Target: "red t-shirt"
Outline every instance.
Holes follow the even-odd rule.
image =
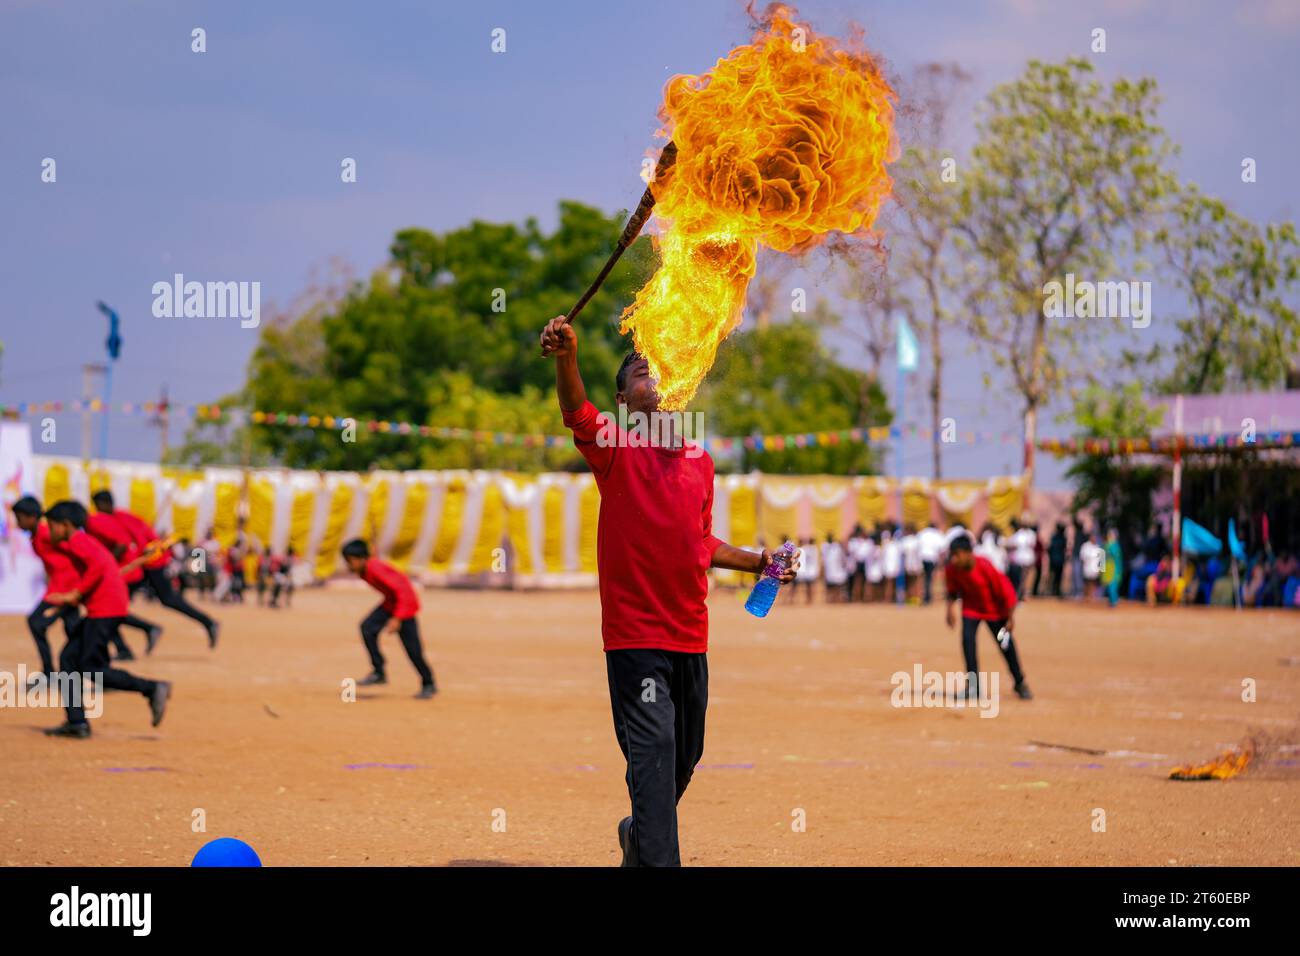
[[[134,513],[116,508],[111,515],[127,533],[138,550],[137,554],[144,551],[150,544],[161,539],[153,527]],[[149,569],[158,569],[166,566],[169,561],[169,553],[164,549],[143,566]]]
[[[962,617],[983,620],[1004,620],[1009,617],[1017,602],[1014,587],[1007,576],[998,570],[992,563],[982,556],[975,556],[973,566],[968,570],[960,570],[950,563],[945,567],[946,590],[949,597],[958,598],[962,601]]]
[[[135,541],[115,516],[104,513],[97,513],[87,516],[85,531],[100,542],[109,552],[111,556],[118,545],[125,549],[117,560],[118,565],[124,565],[134,559],[139,553]],[[138,567],[123,576],[128,585],[143,579],[143,571]]]
[[[82,600],[89,618],[125,617],[128,613],[129,597],[126,581],[118,569],[118,565],[111,552],[93,536],[83,531],[77,531],[58,547],[69,557],[78,577],[74,587],[82,593]]]
[[[590,401],[575,411],[564,411],[564,422],[574,433],[575,443],[591,467],[601,496],[597,542],[597,559],[602,612],[602,632],[604,650],[648,648],[694,653],[708,651],[707,570],[721,541],[712,535],[714,466],[710,456],[695,446],[690,457],[685,448],[629,447],[623,435],[615,443],[601,444],[596,441],[606,418]]]
[[[372,557],[367,560],[361,575],[362,579],[373,587],[383,595],[383,608],[399,620],[404,620],[414,617],[420,608],[419,600],[415,590],[407,576],[380,559]]]
[[[48,597],[51,593],[62,593],[75,589],[80,576],[68,556],[51,540],[48,526],[42,521],[31,534],[31,543],[33,550],[42,561],[47,577],[47,587],[43,599]]]

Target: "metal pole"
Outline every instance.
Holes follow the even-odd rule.
[[[82,396],[83,404],[81,416],[82,420],[81,435],[81,457],[83,461],[89,460],[91,452],[91,420],[90,403],[93,398],[92,381],[96,368],[93,364],[83,364]]]
[[[105,383],[100,435],[100,441],[99,456],[101,460],[106,460],[108,456],[109,413],[111,406],[112,380],[112,370],[114,362],[110,361],[105,368]]]
[[[1173,515],[1171,532],[1172,552],[1172,575],[1175,580],[1181,575],[1181,502],[1182,467],[1181,447],[1183,428],[1183,395],[1175,395],[1174,447],[1172,477],[1173,507]]]
[[[906,603],[905,571],[901,564],[902,549],[901,540],[901,531],[905,523],[904,498],[903,484],[904,480],[904,417],[906,373],[900,364],[898,375],[898,435],[896,457],[898,512],[898,520],[893,536],[893,542],[898,549],[900,556],[900,573],[895,582],[895,603]],[[904,582],[902,588],[898,587],[900,582]]]

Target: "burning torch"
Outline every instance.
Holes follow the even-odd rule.
[[[570,324],[601,287],[617,261],[637,237],[652,213],[656,200],[653,191],[653,184],[670,169],[676,160],[677,146],[670,140],[664,147],[657,162],[652,180],[645,190],[636,208],[630,216],[624,229],[611,254],[592,283],[565,316],[566,322]]]

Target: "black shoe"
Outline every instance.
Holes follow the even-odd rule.
[[[159,681],[149,698],[149,702],[152,716],[152,726],[157,727],[162,721],[172,689],[171,681]]]
[[[638,854],[631,840],[631,831],[633,823],[633,818],[629,816],[622,819],[618,826],[618,836],[620,848],[623,853],[621,867],[635,867],[639,866]]]
[[[128,648],[124,648],[115,654],[115,660],[120,661],[134,661],[136,658],[132,651]]]
[[[423,685],[420,691],[415,695],[417,699],[430,699],[438,693],[436,685],[429,684],[427,685]]]
[[[207,627],[209,646],[212,651],[217,645],[220,625],[217,621],[212,621]]]
[[[383,685],[387,684],[387,680],[384,674],[377,672],[373,672],[358,682],[358,686],[364,686]]]
[[[1028,701],[1033,699],[1033,695],[1025,682],[1023,681],[1015,685],[1014,691],[1020,699]]]
[[[146,655],[151,655],[162,634],[162,628],[158,626],[153,626],[148,629],[146,636]]]
[[[75,723],[66,722],[56,727],[47,729],[43,732],[50,737],[67,737],[81,739],[89,738],[91,734],[91,729],[88,723]]]

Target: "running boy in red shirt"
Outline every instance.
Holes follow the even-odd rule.
[[[348,568],[382,594],[385,600],[361,622],[361,633],[373,667],[372,673],[357,683],[362,686],[386,684],[385,661],[378,647],[379,635],[385,631],[398,633],[408,657],[421,678],[422,684],[416,699],[430,699],[438,692],[433,673],[424,657],[416,615],[420,608],[419,598],[407,576],[382,560],[370,556],[368,544],[360,539],[354,539],[343,546],[342,554]]]
[[[714,466],[708,453],[671,433],[667,443],[621,432],[588,400],[578,367],[576,330],[559,316],[541,331],[541,354],[555,356],[557,395],[565,422],[592,470],[601,495],[597,550],[603,640],[615,732],[627,764],[626,779],[633,813],[617,826],[624,866],[679,866],[680,862],[676,808],[703,753],[708,688],[707,649],[708,621],[706,572],[711,566],[759,574],[771,560],[770,552],[754,553],[726,544],[712,534]],[[659,400],[644,357],[631,352],[618,372],[616,401],[632,416],[657,413]],[[798,559],[781,579],[793,581]]]
[[[143,581],[143,573],[133,559],[138,556],[139,550],[129,533],[112,516],[89,512],[84,530],[102,544],[116,559],[128,588],[128,598]],[[122,625],[140,630],[146,634],[146,653],[151,653],[162,632],[161,628],[143,618],[130,614],[129,609]],[[117,658],[124,661],[134,660],[134,656],[119,635],[114,642],[118,649]]]
[[[167,549],[157,549],[149,553],[142,570],[132,572],[127,579],[132,593],[146,583],[164,606],[189,618],[204,627],[210,649],[215,649],[219,634],[219,623],[184,599],[165,572],[171,558]],[[102,489],[93,495],[92,501],[98,513],[92,516],[89,530],[95,535],[99,522],[116,526],[131,544],[131,552],[127,558],[145,554],[151,546],[163,539],[148,522],[128,510],[116,508],[111,492]],[[150,626],[148,651],[151,652],[161,632],[160,628]]]
[[[47,678],[52,678],[55,671],[52,653],[47,634],[57,620],[62,620],[66,637],[70,640],[79,620],[79,613],[75,606],[52,604],[49,600],[50,595],[69,591],[75,587],[79,576],[70,559],[52,542],[48,526],[41,521],[42,511],[39,501],[32,496],[24,496],[11,505],[17,526],[30,534],[32,548],[43,564],[46,573],[47,587],[42,599],[28,617],[27,622],[37,647],[42,669]]]
[[[103,673],[103,687],[140,693],[149,701],[153,727],[161,722],[171,690],[170,682],[147,680],[109,666],[108,645],[129,610],[127,585],[112,553],[84,530],[87,518],[86,508],[74,501],[62,501],[52,507],[46,515],[51,540],[70,560],[78,577],[70,590],[48,594],[46,598],[51,604],[75,607],[84,603],[85,614],[60,656],[60,670],[76,678]],[[67,719],[63,725],[46,730],[48,735],[87,738],[92,734],[79,693],[66,703]]]
[[[978,675],[977,638],[980,623],[984,621],[996,638],[1004,628],[1007,632],[1005,646],[999,641],[999,646],[1015,681],[1015,692],[1022,700],[1032,699],[1019,662],[1016,646],[1011,633],[1014,629],[1014,611],[1017,601],[1014,587],[1009,578],[984,557],[974,555],[970,538],[963,534],[954,539],[949,546],[949,554],[945,569],[946,591],[946,622],[949,629],[955,626],[954,604],[959,599],[962,604],[962,643],[967,675]],[[966,694],[978,696],[977,677],[971,677]]]

